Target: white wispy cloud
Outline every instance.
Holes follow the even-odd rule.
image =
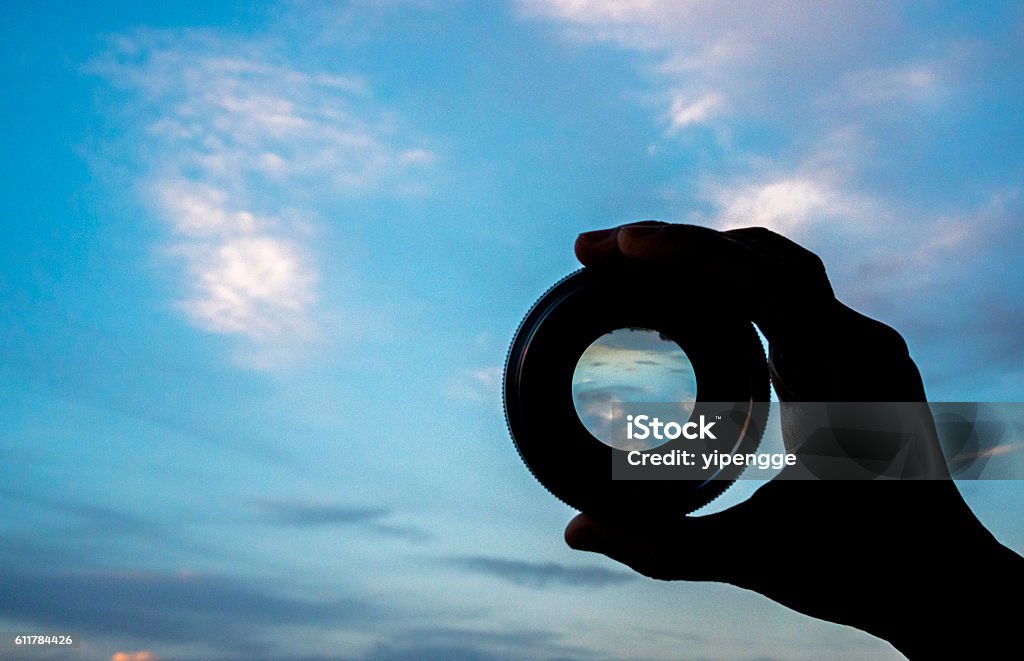
[[[316,274],[304,264],[297,250],[284,241],[270,236],[253,235],[226,240],[222,243],[196,246],[185,244],[179,250],[189,263],[189,271],[195,278],[193,297],[183,300],[179,305],[199,328],[216,333],[239,333],[256,340],[292,332],[307,331],[303,313],[315,299]]]
[[[697,98],[693,99],[682,93],[677,93],[673,98],[668,113],[669,124],[668,135],[672,135],[691,125],[702,123],[709,119],[721,108],[723,101],[722,95],[714,92],[701,95]]]
[[[707,209],[701,212],[683,212],[683,218],[726,228],[760,224],[800,240],[812,239],[828,232],[854,242],[881,229],[906,231],[908,239],[928,241],[933,231],[942,231],[936,218],[908,208],[905,202],[876,192],[862,180],[865,169],[904,155],[887,152],[888,135],[881,134],[880,124],[889,130],[894,106],[915,112],[951,97],[958,57],[967,52],[959,43],[928,44],[928,48],[907,47],[908,26],[895,5],[882,2],[853,3],[788,0],[761,3],[755,8],[740,2],[707,3],[696,0],[643,0],[637,3],[614,0],[520,0],[521,13],[530,20],[547,20],[561,26],[567,39],[583,43],[606,42],[642,54],[651,97],[663,108],[656,115],[665,126],[664,137],[673,140],[699,124],[715,129],[720,159],[730,167],[693,176],[693,206]],[[773,136],[771,146],[744,144],[730,132],[737,125],[755,125]],[[904,48],[891,47],[902,36]]]
[[[868,141],[860,131],[843,127],[816,140],[813,146],[800,153],[800,160],[791,164],[788,159],[759,158],[751,165],[729,176],[709,174],[700,179],[696,195],[710,206],[710,212],[695,216],[691,219],[722,229],[752,226],[762,226],[794,238],[808,238],[825,231],[863,237],[884,228],[896,212],[887,202],[857,182],[857,162],[869,158],[870,149],[864,146]]]
[[[993,279],[994,264],[1019,271],[1020,232],[1009,230],[1019,216],[1019,162],[988,157],[1001,148],[952,150],[945,144],[957,125],[970,126],[969,134],[999,122],[1015,93],[1004,85],[1008,61],[1019,61],[1019,39],[1011,29],[995,34],[964,16],[957,30],[939,34],[909,18],[902,3],[785,0],[757,3],[686,0],[519,0],[523,18],[554,24],[571,44],[608,43],[632,53],[648,87],[644,95],[662,129],[662,144],[647,147],[652,156],[693,144],[690,134],[697,127],[709,129],[717,152],[701,172],[681,172],[665,189],[665,199],[680,207],[675,218],[725,228],[761,224],[813,248],[824,258],[840,297],[908,332],[908,339],[955,381],[964,374],[951,367],[970,354],[1008,372],[1006,356],[1020,356],[1019,331],[1001,331],[1021,315],[1012,289]],[[942,172],[970,172],[959,186]],[[1005,12],[1004,19],[1020,22],[1018,10]],[[949,344],[952,331],[959,339],[956,348]]]
[[[450,377],[444,389],[444,393],[448,398],[459,401],[491,404],[500,400],[504,370],[502,366],[494,365],[490,366],[460,370]]]
[[[850,72],[844,75],[842,93],[847,95],[847,99],[859,100],[864,103],[877,104],[907,103],[916,104],[921,103],[940,94],[943,87],[943,76],[935,63],[910,63],[880,68],[871,68]]]
[[[107,53],[88,67],[128,93],[130,130],[141,136],[136,156],[141,165],[140,186],[152,215],[165,221],[170,232],[164,248],[184,262],[184,293],[176,304],[190,322],[202,331],[243,337],[248,343],[239,353],[247,365],[266,367],[297,353],[317,334],[318,272],[316,249],[317,200],[423,190],[415,175],[438,160],[436,154],[399,131],[394,113],[374,100],[367,81],[357,75],[313,70],[292,64],[270,45],[197,32],[141,32],[114,38]]]
[[[753,225],[771,228],[783,234],[792,234],[804,223],[828,210],[834,202],[833,192],[812,179],[803,177],[790,177],[764,183],[744,186],[738,189],[726,187],[717,189],[715,194],[720,207],[720,213],[714,224],[725,229]]]
[[[520,0],[520,6],[525,17],[556,21],[569,39],[578,42],[606,42],[648,55],[654,63],[650,72],[666,86],[663,99],[670,137],[683,129],[703,122],[723,107],[742,108],[749,114],[771,114],[798,111],[836,86],[846,73],[864,70],[860,83],[874,85],[879,93],[886,84],[920,84],[927,69],[924,64],[913,70],[891,72],[887,82],[875,74],[897,64],[884,59],[891,53],[886,40],[897,36],[901,27],[897,9],[886,2],[851,3],[792,0],[760,3],[755,7],[743,2],[703,2],[699,0],[643,0],[636,2],[610,0]]]

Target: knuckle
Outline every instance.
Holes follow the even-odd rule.
[[[890,326],[881,322],[872,319],[870,335],[871,340],[877,351],[881,352],[887,355],[895,355],[904,356],[909,354],[909,348],[905,339],[900,333]]]

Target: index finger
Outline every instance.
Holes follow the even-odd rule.
[[[575,244],[575,253],[579,261],[585,266],[590,266],[618,261],[624,258],[617,243],[619,234],[622,229],[648,227],[656,228],[668,225],[662,221],[646,220],[610,228],[581,233],[577,238]]]
[[[821,320],[821,310],[836,303],[821,260],[797,244],[769,230],[754,228],[723,232],[700,226],[647,221],[581,234],[576,243],[576,255],[585,266],[603,268],[632,263],[670,266],[679,277],[682,293],[700,287],[716,295],[725,291],[744,314],[756,322],[771,342],[780,335],[812,327],[815,320]]]

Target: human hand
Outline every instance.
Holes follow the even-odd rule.
[[[949,478],[906,481],[771,481],[740,505],[712,515],[686,518],[654,528],[600,520],[582,513],[570,522],[564,536],[571,547],[605,554],[652,578],[719,581],[754,590],[804,614],[862,629],[887,640],[909,657],[930,658],[975,654],[993,643],[993,624],[1008,619],[1007,609],[993,608],[993,594],[1004,589],[1012,600],[1024,584],[1021,558],[998,543],[976,519]],[[768,339],[772,381],[783,406],[784,437],[789,451],[804,452],[798,402],[926,402],[921,378],[901,336],[894,330],[843,305],[835,297],[820,258],[795,243],[767,229],[749,228],[722,232],[700,227],[646,222],[580,235],[575,252],[583,265],[610,268],[630,262],[660,263],[678,272],[680,285],[710,277],[724,284]],[[915,477],[942,478],[945,471],[933,433],[917,438]]]

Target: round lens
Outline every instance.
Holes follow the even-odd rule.
[[[636,461],[647,450],[672,456],[712,444],[733,453],[755,451],[767,420],[768,374],[764,353],[751,321],[737,313],[728,293],[707,294],[682,302],[666,297],[662,283],[677,274],[666,273],[665,267],[623,267],[604,269],[583,269],[554,284],[527,312],[510,345],[502,388],[507,424],[519,454],[539,482],[572,507],[596,515],[628,519],[681,517],[719,496],[743,469],[743,465],[709,471],[665,459],[665,463]],[[615,414],[615,402],[636,404],[637,415]],[[656,464],[676,468],[651,471]],[[640,447],[629,443],[638,441],[650,444]]]

